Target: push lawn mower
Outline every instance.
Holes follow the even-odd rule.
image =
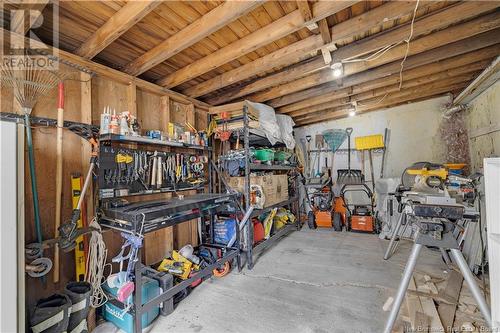
[[[347,221],[346,226],[346,230],[352,231],[371,232],[373,233],[378,232],[378,223],[374,212],[373,193],[365,183],[360,184],[345,184],[341,190],[341,197],[344,202],[344,206],[346,209]]]
[[[333,190],[333,183],[329,169],[327,173],[323,173],[321,177],[309,178],[305,183],[306,197],[311,209],[311,210],[308,214],[308,225],[310,229],[315,229],[318,227],[333,227],[335,231],[341,231],[342,227],[342,219],[341,214],[334,212],[335,208],[335,196]]]

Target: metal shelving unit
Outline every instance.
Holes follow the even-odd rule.
[[[139,202],[132,203],[122,210],[118,207],[106,204],[109,200],[117,198],[99,198],[99,224],[108,229],[123,232],[143,237],[147,233],[176,225],[198,218],[203,218],[208,224],[202,223],[207,229],[201,242],[203,246],[220,249],[221,257],[211,264],[207,265],[193,276],[174,285],[169,288],[163,288],[159,295],[143,304],[142,299],[142,276],[148,276],[161,282],[161,273],[143,264],[141,260],[142,252],[142,246],[137,250],[137,261],[134,267],[134,284],[133,305],[129,312],[134,316],[134,333],[142,332],[142,315],[161,304],[165,307],[176,294],[187,288],[196,280],[208,278],[213,275],[214,269],[219,268],[227,262],[236,259],[238,270],[241,270],[241,263],[240,234],[236,232],[236,242],[230,247],[215,244],[213,228],[215,214],[228,211],[228,206],[239,212],[238,206],[239,194],[235,193],[212,194],[212,185],[213,169],[211,159],[212,147],[186,144],[139,137],[115,135],[102,135],[100,141],[106,145],[139,144],[198,150],[206,152],[208,156],[208,193],[199,193],[181,198],[175,198],[166,200]],[[127,306],[110,295],[109,302],[122,309]],[[167,189],[159,189],[139,194],[144,195],[177,191]],[[144,210],[148,213],[139,213],[143,217],[140,221],[131,215]],[[205,192],[206,188],[200,185],[196,190]],[[171,312],[164,310],[159,312],[165,316]]]
[[[239,130],[239,139],[242,141],[246,158],[244,167],[245,171],[244,198],[244,203],[243,208],[246,210],[250,205],[250,173],[253,171],[265,171],[292,172],[297,168],[289,165],[274,165],[251,163],[249,158],[250,154],[250,146],[259,147],[273,146],[269,141],[263,131],[249,126],[251,118],[248,108],[252,106],[245,102],[242,102],[231,105],[223,106],[224,112],[227,112],[238,115],[228,122],[242,121],[243,125]],[[286,207],[296,214],[297,218],[295,223],[284,227],[276,232],[267,239],[254,246],[253,243],[253,230],[252,223],[248,223],[245,234],[246,242],[246,262],[248,269],[252,269],[254,264],[254,254],[264,250],[292,231],[300,228],[299,216],[298,181],[295,177],[293,181],[294,192],[292,197],[288,199],[260,210],[254,210],[250,217],[255,217],[268,212],[275,208]],[[273,147],[284,147],[284,143],[278,142]],[[237,140],[233,134],[230,140],[233,142]],[[213,114],[223,111],[214,110]]]
[[[254,264],[254,254],[262,251],[290,232],[299,228],[299,215],[294,225],[288,225],[282,228],[268,239],[261,242],[253,247],[253,230],[252,223],[249,223],[247,230],[247,249],[246,253],[248,269],[252,269]],[[251,128],[249,126],[248,103],[243,104],[243,136],[245,155],[250,157],[250,146],[271,146],[271,144],[263,132],[257,129]],[[291,171],[295,168],[289,166],[275,165],[251,164],[248,157],[245,164],[245,189],[244,193],[245,201],[245,210],[250,206],[250,174],[252,170],[287,171]],[[294,182],[295,192],[295,196],[287,200],[261,210],[255,210],[252,216],[257,216],[263,213],[268,212],[275,208],[282,207],[286,207],[293,211],[293,205],[296,204],[295,214],[298,215],[299,210],[298,207],[298,183],[296,178]],[[277,146],[284,146],[280,142]]]
[[[184,200],[178,200],[168,204],[162,212],[166,217],[161,220],[155,220],[140,227],[132,228],[126,224],[117,215],[115,218],[106,216],[100,219],[100,224],[110,229],[142,236],[150,232],[186,222],[199,217],[210,215],[211,224],[213,214],[222,209],[228,204],[237,200],[237,194],[198,194],[189,197]],[[134,318],[134,332],[141,332],[142,315],[148,312],[153,308],[171,299],[174,295],[190,286],[195,280],[207,278],[213,275],[213,270],[221,266],[226,262],[236,259],[238,263],[238,269],[241,269],[240,259],[239,236],[238,232],[237,235],[235,246],[231,247],[222,247],[214,244],[213,233],[210,233],[210,238],[207,243],[202,245],[210,247],[219,247],[223,249],[224,255],[215,262],[205,267],[194,276],[187,279],[161,292],[161,294],[143,304],[142,303],[142,278],[136,278],[143,276],[145,271],[152,271],[152,269],[142,264],[141,259],[142,252],[140,247],[137,254],[138,261],[135,263],[134,272],[134,277],[135,290],[133,298],[134,304],[130,311]],[[113,297],[111,297],[113,304],[123,309],[126,306]],[[201,209],[198,207],[210,207],[206,209]],[[191,209],[188,207],[195,207]],[[140,233],[136,230],[139,229]]]

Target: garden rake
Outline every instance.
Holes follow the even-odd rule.
[[[62,76],[54,71],[36,66],[36,59],[31,57],[29,54],[24,54],[22,64],[18,67],[14,66],[15,62],[3,61],[0,65],[1,83],[13,88],[13,93],[15,98],[21,107],[24,115],[24,124],[26,133],[28,153],[29,167],[31,183],[35,228],[37,240],[41,244],[43,240],[41,225],[36,175],[35,170],[35,164],[30,117],[32,111],[39,97],[43,95],[47,95],[55,86],[62,82]]]

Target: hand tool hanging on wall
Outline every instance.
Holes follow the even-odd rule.
[[[83,236],[79,236],[76,240],[75,255],[75,265],[76,281],[84,281],[85,276],[86,272],[86,260],[84,239]],[[73,174],[71,177],[72,201],[73,209],[76,209],[81,195],[82,185],[82,179],[81,175],[77,174]],[[83,218],[83,212],[77,221],[77,227],[82,229],[84,217]]]
[[[77,246],[77,238],[96,229],[89,227],[78,228],[78,224],[81,214],[81,210],[86,192],[90,186],[91,181],[94,168],[97,162],[98,147],[98,143],[91,129],[83,129],[81,128],[75,129],[71,125],[69,129],[90,142],[92,146],[92,150],[89,169],[82,189],[79,195],[78,203],[72,213],[71,221],[67,223],[63,224],[59,227],[59,237],[42,242],[28,244],[25,250],[27,259],[38,258],[26,267],[27,273],[31,276],[37,277],[45,275],[50,271],[52,264],[48,258],[40,258],[44,249],[57,244],[56,248],[61,248],[63,251],[68,252]],[[44,259],[39,261],[38,259]]]
[[[318,163],[317,166],[316,176],[319,176],[321,173],[321,151],[323,148],[324,141],[323,136],[324,135],[318,134],[315,137],[315,141],[316,149],[318,150],[317,163]]]
[[[33,206],[34,221],[37,240],[40,244],[43,240],[41,224],[35,164],[30,116],[38,98],[43,95],[47,95],[64,77],[61,73],[55,73],[34,65],[37,61],[28,61],[24,62],[24,68],[13,67],[14,62],[5,61],[0,63],[0,79],[2,83],[13,88],[14,97],[21,107],[24,115],[24,123],[26,134],[30,175]],[[25,54],[26,58],[32,57],[30,54]]]
[[[372,189],[373,193],[375,193],[375,182],[374,173],[373,164],[372,149],[369,149],[368,152],[369,156],[370,170],[371,175]]]
[[[161,156],[157,156],[157,160],[156,162],[157,166],[156,179],[156,186],[158,189],[161,188],[163,181],[162,182],[163,165],[162,158]]]
[[[157,161],[156,157],[157,153],[156,150],[152,157],[152,163],[151,178],[150,182],[151,188],[155,188],[156,186],[156,182],[157,178],[156,174],[157,170]]]
[[[337,170],[338,174],[338,182],[342,184],[359,184],[364,181],[362,172],[359,170],[351,169],[351,135],[354,129],[351,128],[347,128],[346,130],[348,142],[348,169],[341,169]]]
[[[307,176],[310,177],[312,176],[311,161],[311,139],[312,139],[311,135],[307,135],[306,137],[307,145],[307,154],[306,152],[307,158]]]
[[[58,96],[57,119],[57,127],[56,150],[56,196],[55,201],[56,205],[55,210],[55,238],[59,237],[59,228],[61,224],[61,211],[62,195],[63,151],[63,138],[64,116],[64,85],[62,81],[58,85]],[[57,246],[54,250],[54,259],[53,282],[58,283],[60,274],[59,267],[59,249]]]

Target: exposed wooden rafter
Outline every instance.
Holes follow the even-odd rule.
[[[80,47],[75,50],[75,54],[90,60],[114,41],[158,6],[162,2],[154,0],[129,1],[124,6],[84,42]]]
[[[193,97],[198,97],[246,79],[277,66],[289,65],[297,62],[305,58],[309,58],[311,53],[315,53],[324,46],[324,42],[321,37],[315,35],[292,44],[251,62],[196,85],[183,91],[187,95]],[[334,37],[332,43],[335,43],[354,35],[362,33],[378,25],[385,20],[392,20],[397,19],[411,12],[414,7],[414,3],[410,1],[397,1],[387,3],[354,18],[332,26],[330,35]],[[233,93],[231,91],[225,91],[224,95]]]
[[[174,87],[180,84],[205,73],[256,49],[282,37],[299,30],[305,26],[306,22],[298,9],[288,14],[258,30],[248,35],[185,67],[158,81],[157,84],[167,87]],[[341,10],[349,7],[358,1],[323,1],[313,4],[313,14],[316,21],[327,17]]]
[[[248,12],[261,4],[263,1],[227,1],[220,5],[180,31],[125,66],[123,70],[128,73],[135,76],[139,75],[192,45]]]
[[[355,87],[352,92],[346,91],[336,99],[330,101],[294,111],[287,114],[293,117],[304,116],[306,115],[311,116],[318,112],[349,103],[353,101],[360,101],[372,98],[378,97],[381,101],[392,98],[392,95],[400,92],[398,82],[382,86],[377,82],[370,81]],[[442,71],[436,72],[435,68],[432,74],[416,73],[414,72],[409,74],[420,76],[410,78],[405,82],[404,89],[413,88],[426,85],[436,81],[449,79],[450,80],[457,78],[467,78],[472,77],[486,65],[490,59],[480,62],[470,63],[466,65],[457,67]]]
[[[459,56],[468,52],[488,47],[496,44],[500,42],[500,37],[494,30],[480,35],[476,37],[470,38],[427,51],[417,55],[409,57],[405,63],[406,70],[419,66],[446,59],[455,56]],[[333,81],[325,84],[280,97],[269,101],[268,104],[274,107],[278,107],[298,102],[304,100],[309,100],[317,96],[334,93],[340,87]],[[351,86],[379,78],[383,78],[398,73],[400,69],[400,62],[398,61],[386,65],[380,66],[367,72],[364,72],[346,77],[343,82],[344,87]]]
[[[309,77],[306,83],[304,79],[299,82],[290,82],[295,78],[284,72],[273,74],[232,91],[226,91],[223,95],[208,99],[208,103],[218,105],[269,87],[276,86],[274,90],[252,95],[247,98],[257,101],[264,101],[333,80],[333,77],[318,72],[322,69],[327,68],[321,56],[314,58],[315,66],[312,70],[310,63],[304,64],[303,70],[299,67],[293,69],[297,75],[295,79],[305,76],[303,73],[317,72]],[[414,27],[414,38],[471,18],[495,8],[499,5],[492,2],[480,2],[476,3],[465,2],[459,3],[439,12],[425,17],[415,22]],[[377,35],[372,38],[354,43],[338,49],[333,54],[334,59],[350,59],[354,57],[362,56],[388,45],[400,42],[409,35],[409,23],[388,32]],[[497,27],[499,14],[495,12],[485,17],[481,17],[469,22],[448,28],[446,33],[439,31],[431,35],[439,39],[445,40],[450,37],[449,42],[472,35],[467,30],[472,26],[472,31],[485,31]],[[403,57],[406,45],[400,44],[387,52],[381,57],[371,61],[348,64],[344,69],[345,76],[361,70],[365,70]],[[420,44],[422,49],[427,47],[429,49],[442,45],[443,41],[435,40],[433,45],[426,46],[426,42],[431,39],[426,35],[421,41],[413,40],[410,50],[413,54],[418,53],[415,45]],[[458,35],[446,36],[447,32]]]
[[[10,30],[17,33],[25,35],[32,27],[42,24],[39,20],[42,14],[43,10],[46,6],[50,0],[34,0],[27,3],[23,4],[19,9],[12,11],[12,15],[10,25]]]
[[[168,95],[172,99],[184,103],[192,103],[200,108],[206,109],[210,106],[203,102],[183,95],[179,93],[130,75],[84,58],[66,51],[52,47],[47,48],[47,45],[37,40],[29,38],[19,34],[0,28],[0,32],[3,36],[4,40],[8,40],[14,43],[24,43],[25,45],[29,45],[35,49],[41,49],[45,50],[51,54],[57,54],[57,58],[63,62],[66,61],[74,65],[95,73],[101,76],[126,85],[134,84],[137,87],[149,92],[160,95]]]
[[[497,56],[486,68],[483,72],[454,99],[453,104],[455,105],[460,104],[464,104],[468,103],[484,91],[493,84],[500,79],[500,56]]]
[[[306,23],[306,27],[310,30],[313,31],[318,28],[318,24],[313,20],[313,17],[311,5],[308,0],[299,0],[301,1],[296,1],[298,9],[299,9]]]
[[[413,55],[441,47],[441,46],[484,33],[500,26],[500,12],[491,14],[431,34],[415,40],[411,44],[409,55]],[[262,102],[328,82],[337,80],[329,69],[324,71],[316,71],[312,74],[297,80],[276,86],[266,91],[249,96],[248,98],[253,101]],[[406,45],[401,44],[388,51],[381,57],[368,62],[357,62],[344,64],[344,75],[348,76],[356,73],[360,73],[384,64],[392,62],[403,58],[406,50]],[[213,100],[209,100],[209,104],[215,104]],[[469,51],[467,47],[464,51]]]
[[[380,98],[374,98],[363,101],[363,103],[359,103],[356,109],[356,114],[362,114],[368,112],[380,110],[384,108],[391,107],[406,103],[418,101],[423,99],[430,98],[449,93],[451,91],[463,88],[471,78],[469,77],[460,77],[457,82],[448,80],[440,81],[430,84],[426,87],[422,87],[407,89],[403,90],[380,103],[379,104]],[[338,107],[313,116],[307,117],[308,116],[297,118],[295,121],[297,126],[302,126],[320,121],[322,122],[346,117],[353,108],[347,107]]]
[[[499,67],[497,63],[480,75],[500,52],[500,1],[420,1],[418,5],[414,0],[400,1],[335,1],[313,0],[275,1],[256,0],[203,2],[199,0],[184,2],[168,2],[153,0],[127,0],[104,2],[59,2],[53,7],[59,10],[59,42],[62,57],[74,63],[88,67],[127,86],[127,108],[133,111],[137,100],[143,98],[142,91],[154,92],[162,96],[163,106],[173,100],[203,108],[247,99],[268,104],[279,113],[290,115],[299,126],[346,116],[355,101],[361,113],[450,93],[459,94],[468,82],[473,95],[477,95],[483,82],[495,80],[499,74],[489,75]],[[39,20],[37,11],[27,12],[27,8],[42,9],[49,0],[34,0],[35,6],[15,0],[6,0],[9,26],[21,35],[31,27],[41,42],[49,44],[56,41],[49,15]],[[332,65],[342,64],[342,76],[333,76]],[[7,42],[26,41],[18,38],[11,39]],[[411,31],[411,43],[406,43]],[[400,72],[403,67],[401,87]]]
[[[280,113],[295,114],[294,112],[301,111],[305,112],[318,105],[330,103],[340,98],[387,86],[393,84],[399,83],[399,71],[395,70],[391,75],[382,74],[381,77],[373,79],[373,77],[365,74],[358,74],[359,78],[352,77],[341,90],[337,87],[318,96],[312,97],[293,103],[284,106],[277,109]],[[468,66],[474,66],[476,71],[478,66],[484,66],[484,62],[500,53],[500,45],[494,45],[479,50],[444,59],[439,61],[430,59],[429,63],[424,63],[417,67],[411,68],[407,68],[404,72],[404,80],[411,80],[421,77],[429,76],[442,71],[447,71],[457,67]],[[404,82],[404,87],[407,87],[408,82]],[[380,75],[383,72],[378,69]],[[353,81],[357,83],[352,85]]]
[[[193,97],[201,96],[243,80],[247,79],[262,72],[268,71],[274,67],[279,66],[294,64],[305,58],[311,58],[311,53],[315,53],[324,46],[324,40],[319,36],[315,35],[289,45],[258,59],[208,80],[200,83],[183,91],[184,94]],[[415,5],[409,1],[396,1],[387,3],[356,17],[332,26],[330,35],[334,37],[332,47],[336,43],[342,41],[350,36],[359,34],[380,24],[381,21],[397,19],[411,12]],[[224,91],[224,94],[232,94],[233,91]]]

